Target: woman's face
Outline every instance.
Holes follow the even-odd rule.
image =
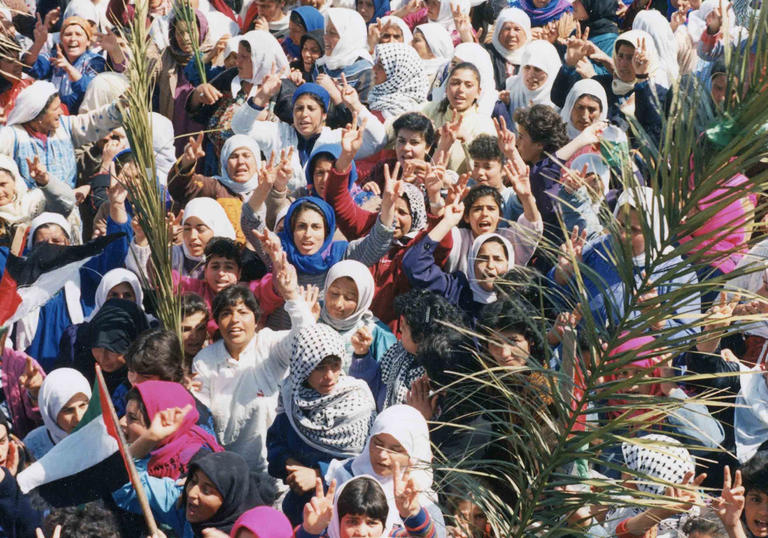
[[[580,21],[586,21],[589,17],[589,15],[581,0],[575,0],[572,4],[573,10],[573,15],[575,20]]]
[[[404,38],[402,29],[396,24],[391,22],[384,25],[380,36],[379,43],[384,43],[397,42],[402,43],[404,42]]]
[[[181,51],[188,54],[193,51],[192,39],[189,32],[184,24],[177,24],[175,30],[174,34],[176,42],[178,46]]]
[[[230,350],[236,350],[245,348],[252,339],[256,332],[256,317],[253,311],[241,300],[233,305],[223,308],[217,320],[222,337]]]
[[[768,537],[768,494],[759,490],[751,489],[746,492],[744,510],[744,516],[747,526],[753,535],[757,537]]]
[[[91,349],[92,355],[103,371],[109,373],[114,372],[122,368],[126,363],[124,355],[104,348],[95,347]]]
[[[250,180],[257,169],[258,163],[256,157],[250,149],[244,147],[235,149],[229,156],[227,160],[227,173],[231,179],[238,183],[244,183]]]
[[[332,55],[334,49],[340,38],[340,36],[336,28],[329,18],[326,23],[325,30],[324,39],[325,55],[330,56]]]
[[[148,425],[145,420],[138,401],[132,399],[127,401],[125,414],[120,420],[120,425],[128,443],[133,443],[143,434],[147,431]]]
[[[441,5],[441,0],[426,0],[427,10],[427,16],[430,21],[434,21],[438,19],[440,11]]]
[[[10,203],[14,200],[16,193],[15,180],[11,174],[4,170],[0,170],[0,207]]]
[[[259,16],[265,17],[268,22],[278,21],[283,16],[282,7],[282,2],[271,0],[256,0]]]
[[[299,44],[303,35],[307,32],[304,26],[293,21],[294,20],[289,20],[288,31],[288,36],[294,44]]]
[[[61,49],[65,54],[71,63],[78,59],[86,50],[89,44],[88,36],[83,28],[76,24],[69,24],[61,34]]]
[[[32,127],[39,132],[46,134],[53,133],[60,126],[61,106],[61,99],[56,95],[42,114],[34,120]]]
[[[207,323],[208,317],[205,312],[195,312],[183,318],[181,322],[182,341],[185,357],[193,357],[201,350],[205,343],[207,336]]]
[[[221,256],[213,256],[205,263],[204,274],[204,278],[211,291],[216,294],[228,286],[236,284],[239,280],[240,274],[240,268],[234,260]]]
[[[331,393],[337,384],[341,373],[341,360],[335,357],[327,357],[321,361],[315,369],[309,375],[306,382],[312,389],[322,395],[326,395]]]
[[[300,254],[305,255],[312,255],[319,251],[325,240],[325,225],[323,217],[320,213],[311,209],[305,209],[296,216],[293,229],[293,235],[294,243]]]
[[[493,290],[493,285],[496,279],[508,271],[508,257],[505,247],[497,241],[487,241],[479,248],[474,265],[475,276],[478,280],[478,283],[481,288],[489,292]]]
[[[423,132],[402,128],[397,131],[395,142],[395,150],[396,156],[402,167],[404,167],[405,161],[410,159],[425,160],[428,152],[431,148],[428,146]]]
[[[213,230],[209,227],[198,217],[189,217],[184,222],[182,230],[182,238],[190,254],[196,257],[202,257],[206,246],[214,234]]]
[[[619,212],[617,218],[617,223],[619,226],[619,232],[623,243],[629,246],[633,256],[637,256],[642,255],[645,251],[645,241],[643,233],[643,227],[640,215],[636,210],[632,209],[628,206],[624,206]]]
[[[513,330],[506,330],[499,332],[497,337],[488,342],[488,351],[494,359],[499,367],[522,367],[526,365],[530,352],[530,344],[523,334]]]
[[[422,60],[427,60],[435,58],[423,34],[420,30],[413,31],[413,37],[411,45],[416,51]]]
[[[571,123],[580,131],[582,131],[600,118],[601,110],[601,103],[596,99],[587,95],[583,95],[576,100],[571,113]]]
[[[722,104],[725,100],[727,88],[727,79],[726,75],[722,73],[719,73],[712,76],[711,81],[711,94],[713,99],[716,104]]]
[[[342,277],[335,280],[326,290],[325,301],[326,308],[331,317],[337,320],[343,320],[352,315],[357,307],[358,301],[358,290],[354,280],[348,277]]]
[[[387,79],[387,74],[383,67],[378,60],[373,66],[373,70],[374,84],[377,85],[384,83]]]
[[[616,377],[619,380],[626,380],[633,379],[637,381],[641,381],[647,370],[631,364],[629,364],[618,370]],[[622,389],[621,393],[626,394],[633,394],[646,395],[650,394],[653,385],[649,383],[638,383]]]
[[[381,476],[391,476],[395,466],[395,462],[399,464],[401,470],[405,470],[410,464],[410,458],[406,449],[397,440],[394,436],[386,433],[380,433],[372,437],[369,446],[369,456],[372,467],[375,473]]]
[[[499,33],[499,40],[503,47],[511,51],[516,50],[525,44],[527,37],[524,28],[517,23],[509,21],[504,23]]]
[[[523,81],[528,90],[535,91],[541,88],[547,80],[548,76],[546,72],[539,68],[531,65],[525,65],[523,68]]]
[[[345,514],[340,521],[340,538],[380,538],[384,530],[384,526],[383,521],[363,515]]]
[[[540,9],[545,7],[549,4],[551,0],[533,0],[533,3],[536,8]]]
[[[356,8],[358,12],[366,23],[370,22],[373,17],[375,12],[375,8],[374,4],[372,0],[356,0]]]
[[[480,94],[480,87],[478,78],[474,71],[467,69],[460,69],[453,72],[448,81],[446,91],[446,95],[451,107],[462,113],[472,106],[476,101]]]
[[[188,478],[185,486],[187,497],[185,516],[188,522],[193,523],[201,523],[210,520],[216,513],[223,504],[223,497],[211,480],[200,470],[198,469]]]
[[[323,55],[323,51],[318,43],[313,39],[306,39],[301,51],[301,57],[305,73],[311,71],[317,59]]]
[[[631,82],[635,80],[635,73],[633,63],[633,58],[635,49],[633,45],[627,42],[622,42],[617,45],[615,56],[615,66],[616,72],[621,80],[625,82]]]
[[[135,303],[137,299],[133,287],[129,283],[125,282],[121,282],[115,286],[110,289],[107,295],[107,300],[115,298],[130,301]]]
[[[500,211],[495,199],[491,196],[482,196],[476,200],[472,204],[464,218],[464,220],[470,227],[475,237],[482,234],[495,232],[497,227],[500,216]]]
[[[400,197],[395,200],[395,227],[393,236],[396,240],[401,238],[410,232],[412,225],[412,217],[408,203],[404,198]]]
[[[238,71],[238,76],[243,80],[250,80],[253,76],[253,63],[250,51],[242,41],[238,45],[236,64]]]
[[[516,142],[516,146],[523,160],[529,165],[538,162],[541,158],[544,148],[544,144],[540,142],[535,142],[527,131],[523,126],[518,124],[518,135]]]
[[[58,413],[56,419],[57,425],[68,434],[71,433],[81,420],[88,406],[89,400],[85,394],[78,393],[71,397]]]
[[[314,162],[312,175],[313,181],[313,188],[318,197],[325,199],[326,188],[329,175],[333,166],[333,161],[324,157],[317,157]]]
[[[326,119],[326,114],[321,105],[311,95],[305,94],[299,97],[294,104],[293,111],[294,126],[297,132],[306,139],[313,136],[321,131]]]

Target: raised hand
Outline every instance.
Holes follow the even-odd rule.
[[[68,71],[73,68],[65,55],[62,52],[58,44],[54,46],[55,53],[51,56],[50,61],[53,66]]]
[[[575,225],[570,235],[560,247],[560,253],[555,275],[557,282],[564,285],[573,274],[575,269],[575,263],[581,262],[583,250],[587,237],[586,230],[579,232],[579,227]]]
[[[342,95],[341,91],[333,79],[328,75],[324,73],[320,73],[316,78],[315,82],[321,86],[329,93],[331,100],[334,104],[338,104],[342,103]]]
[[[206,105],[213,105],[224,95],[220,91],[210,84],[206,83],[198,86],[194,91],[195,98],[198,103]]]
[[[499,148],[507,159],[516,159],[520,156],[516,146],[516,137],[512,131],[507,128],[506,121],[503,117],[495,118],[494,116],[493,120],[496,130]]]
[[[30,175],[37,185],[43,187],[49,183],[50,178],[46,168],[37,155],[36,155],[31,159],[27,158],[26,160]]]
[[[305,81],[301,71],[297,70],[292,70],[288,76],[288,77],[297,87],[305,83]]]
[[[341,74],[341,82],[340,95],[342,103],[353,113],[360,113],[362,109],[362,105],[357,92],[348,82],[344,73]]]
[[[431,420],[436,414],[438,402],[438,395],[436,394],[430,397],[430,382],[427,374],[413,381],[406,397],[406,404],[411,406],[418,410],[423,415],[426,420]],[[446,207],[446,212],[449,210]]]
[[[39,13],[37,15],[37,20],[33,32],[33,36],[35,44],[43,45],[47,41],[48,33],[48,28],[43,22]]]
[[[56,525],[56,526],[53,533],[50,538],[59,538],[61,537],[62,527],[61,525]],[[38,538],[46,538],[44,533],[42,529],[38,527],[38,528],[35,529],[35,537]]]
[[[149,440],[156,443],[160,442],[177,432],[182,425],[187,415],[192,410],[192,405],[188,404],[183,408],[176,407],[163,410],[155,414],[148,429],[146,434]]]
[[[258,93],[262,101],[261,106],[265,106],[273,96],[277,94],[281,86],[283,72],[278,72],[276,65],[273,61],[270,71],[263,79],[260,87]]]
[[[503,171],[506,176],[509,183],[515,192],[518,198],[521,202],[525,198],[532,196],[532,193],[529,174],[529,166],[515,161],[509,160],[504,163]]]
[[[588,168],[586,164],[585,164],[580,172],[572,169],[564,169],[564,174],[562,182],[563,186],[568,194],[572,194],[579,190],[581,187],[586,185],[586,177]]]
[[[588,79],[592,78],[597,74],[590,60],[586,57],[583,57],[577,64],[575,68],[576,71],[582,79]]]
[[[279,265],[279,271],[274,276],[276,283],[277,290],[280,295],[286,301],[296,300],[299,296],[298,279],[295,267],[287,261],[287,256],[284,250],[281,254],[281,259]]]
[[[288,464],[286,467],[288,474],[284,482],[297,494],[303,494],[312,490],[316,483],[316,479],[318,478],[318,473],[315,469],[300,465],[292,465]]]
[[[317,478],[315,484],[315,495],[305,506],[303,512],[303,521],[302,526],[305,532],[312,535],[319,535],[323,533],[330,523],[331,519],[333,515],[334,497],[336,489],[336,480],[332,480],[327,493],[324,493],[321,479]]]
[[[468,184],[470,177],[469,172],[461,175],[456,183],[448,188],[445,200],[446,204],[450,205],[463,200],[470,190]]]
[[[373,193],[375,195],[380,196],[381,194],[380,188],[379,188],[378,184],[374,181],[369,181],[363,185],[362,190]]]
[[[46,29],[46,30],[50,31],[60,18],[61,12],[61,8],[57,7],[46,14],[43,23]]]
[[[642,37],[638,40],[638,45],[635,49],[632,60],[634,70],[636,75],[645,76],[648,72],[648,61],[646,39]]]
[[[663,510],[667,512],[670,516],[679,513],[688,512],[694,504],[700,504],[700,496],[697,489],[706,478],[707,474],[703,473],[694,478],[695,473],[690,471],[685,474],[682,482],[677,486],[668,486],[665,491],[665,495],[673,498],[678,501],[674,503],[669,503],[664,506]]]
[[[320,291],[318,287],[313,285],[299,286],[299,292],[309,307],[316,320],[318,320],[322,309],[319,300]]]
[[[395,462],[393,472],[393,486],[396,506],[402,520],[415,516],[420,512],[421,508],[418,500],[420,492],[413,478],[410,473],[410,469],[406,469],[401,476],[401,468],[399,462]]]
[[[383,30],[383,24],[381,20],[382,19],[378,19],[375,24],[370,24],[368,27],[368,34],[367,39],[369,50],[372,53],[379,42],[381,34]]]
[[[350,157],[354,158],[362,144],[365,127],[367,124],[368,118],[363,118],[359,126],[358,123],[358,116],[357,112],[352,112],[352,122],[346,125],[342,130],[341,141],[342,151]],[[346,171],[346,166],[345,168],[340,171]]]
[[[255,232],[256,237],[258,238],[264,251],[269,258],[272,264],[273,271],[279,271],[282,259],[283,251],[280,239],[272,232],[265,228],[261,233]]]
[[[714,500],[712,506],[725,527],[729,529],[741,527],[741,515],[744,509],[745,503],[745,489],[742,485],[742,478],[740,470],[736,470],[733,483],[731,477],[731,472],[729,466],[724,466],[724,475],[723,486],[720,497]]]
[[[362,326],[351,336],[351,342],[355,355],[362,356],[367,355],[374,339],[370,328],[366,326]]]
[[[683,26],[687,23],[687,15],[689,8],[689,3],[683,0],[678,0],[678,9],[672,15],[670,19],[670,25],[674,33],[678,27]]]
[[[182,154],[180,165],[182,169],[187,169],[192,167],[196,164],[197,160],[205,157],[205,152],[203,148],[203,133],[201,132],[195,137],[189,137],[188,141],[184,148],[183,155]]]
[[[463,116],[453,108],[453,119],[449,122],[445,123],[439,130],[440,138],[438,147],[445,151],[449,150],[457,140],[464,141],[465,137],[461,130],[463,120]]]
[[[547,335],[547,338],[550,345],[554,346],[558,344],[568,329],[576,329],[582,318],[582,314],[578,305],[572,312],[562,312],[556,317],[555,322]]]
[[[43,376],[39,369],[35,367],[33,358],[27,355],[24,372],[19,377],[19,383],[25,390],[29,392],[30,396],[36,401],[43,381]]]
[[[442,197],[441,192],[444,187],[445,181],[445,168],[441,166],[430,166],[424,179],[424,186],[426,190],[427,196],[431,204],[438,205],[442,202]]]
[[[283,192],[287,189],[287,186],[293,174],[293,161],[294,147],[292,146],[286,150],[285,148],[281,149],[280,160],[276,169],[274,178],[273,187],[276,191]]]
[[[402,195],[403,185],[403,181],[397,179],[400,166],[398,161],[393,168],[391,173],[387,164],[384,165],[384,175],[385,181],[382,196],[382,203],[380,213],[381,222],[388,227],[393,225],[394,221],[394,206],[397,199]]]

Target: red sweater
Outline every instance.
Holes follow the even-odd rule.
[[[388,324],[396,334],[398,317],[394,313],[394,298],[409,291],[411,287],[402,268],[402,258],[409,247],[420,240],[439,221],[437,217],[428,215],[428,229],[420,232],[404,246],[394,243],[387,254],[376,264],[371,269],[376,285],[374,296],[370,309],[380,320]],[[350,241],[365,236],[373,226],[379,214],[365,210],[355,204],[348,190],[348,173],[339,173],[332,167],[327,183],[325,199],[334,209],[338,228]],[[452,235],[448,233],[435,251],[435,262],[443,268],[453,245]]]

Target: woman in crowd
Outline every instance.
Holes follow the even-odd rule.
[[[368,99],[368,107],[371,112],[379,114],[381,119],[385,120],[398,117],[403,113],[419,109],[426,100],[427,88],[427,82],[419,56],[413,48],[408,45],[398,43],[378,44],[374,54],[374,84]]]
[[[499,13],[494,26],[494,32],[491,43],[485,46],[489,53],[493,62],[494,76],[496,89],[500,91],[504,89],[506,81],[509,77],[518,73],[522,65],[522,55],[526,46],[531,40],[531,24],[528,15],[519,8],[506,8]]]
[[[442,73],[445,66],[453,58],[454,45],[448,32],[439,24],[430,22],[417,26],[414,30],[411,45],[419,55],[421,59],[428,85],[428,92],[430,96],[434,87],[439,86],[439,77]]]
[[[301,58],[301,48],[302,38],[308,33],[324,29],[324,17],[318,10],[311,6],[300,6],[291,10],[289,18],[288,29],[288,35],[282,42],[282,46],[288,58],[292,60],[296,60]]]

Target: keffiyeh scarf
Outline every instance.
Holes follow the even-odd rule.
[[[386,387],[385,409],[394,405],[406,403],[408,392],[412,383],[417,379],[426,374],[426,370],[421,366],[417,364],[414,356],[405,350],[400,341],[390,347],[381,359],[381,378]]]
[[[426,99],[427,89],[427,82],[421,59],[412,47],[403,43],[385,43],[377,46],[375,52],[375,61],[380,63],[388,78],[384,82],[373,87],[369,97],[369,110],[377,110],[389,116],[397,116],[403,113],[417,109]]]

